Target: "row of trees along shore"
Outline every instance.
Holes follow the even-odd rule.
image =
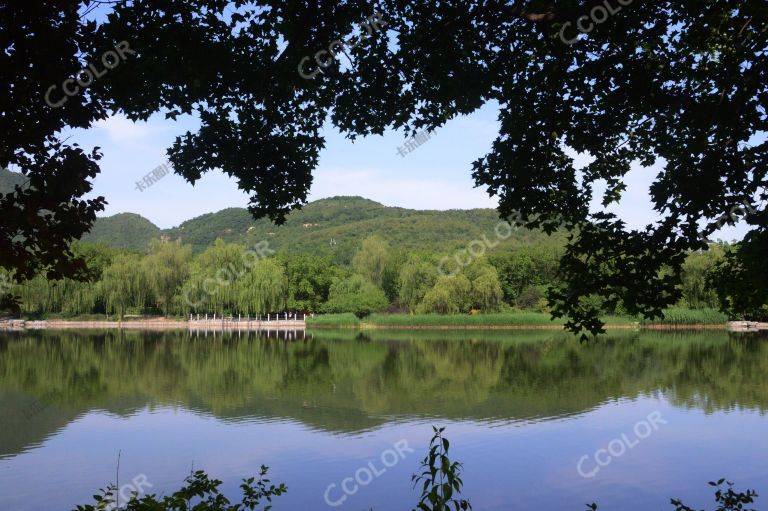
[[[219,240],[196,256],[190,247],[176,242],[154,242],[146,255],[118,250],[99,245],[78,243],[72,248],[88,262],[88,281],[66,279],[52,280],[39,276],[11,286],[10,292],[20,299],[21,314],[28,317],[66,317],[100,314],[120,316],[131,314],[160,314],[175,316],[204,313],[258,315],[289,310],[319,313],[353,312],[360,317],[382,311],[450,314],[477,312],[496,312],[514,309],[548,312],[546,289],[558,285],[558,263],[563,249],[555,245],[523,245],[513,249],[493,252],[459,267],[453,254],[402,251],[392,247],[380,238],[373,236],[363,240],[350,265],[336,265],[328,258],[314,255],[251,249]],[[753,311],[735,310],[728,300],[726,254],[734,248],[724,243],[712,245],[709,251],[690,253],[684,266],[679,307],[696,309],[725,307],[733,318]],[[610,306],[596,296],[594,305],[607,314],[623,314],[622,303]]]

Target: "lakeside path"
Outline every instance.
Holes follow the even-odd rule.
[[[161,331],[188,330],[192,331],[235,330],[255,331],[260,330],[302,330],[306,327],[304,320],[293,320],[295,319],[266,321],[246,320],[179,320],[163,318],[156,318],[152,319],[139,319],[123,321],[110,321],[104,320],[90,321],[68,320],[10,320],[0,321],[0,330],[44,330],[89,329],[111,329]]]
[[[162,331],[184,330],[195,331],[228,330],[256,331],[265,330],[303,330],[307,328],[304,320],[295,319],[266,321],[246,320],[179,320],[162,318],[121,321],[37,320],[8,320],[0,321],[0,330],[29,330],[108,329]],[[487,330],[499,331],[540,330],[556,331],[563,329],[562,325],[383,325],[362,323],[354,326],[332,325],[311,325],[309,329],[376,330],[418,330],[451,331],[464,330],[470,331]],[[768,330],[768,323],[762,323],[738,321],[720,324],[648,324],[642,325],[638,323],[605,326],[605,330],[727,330],[737,332],[747,332]]]

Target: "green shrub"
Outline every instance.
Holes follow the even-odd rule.
[[[331,286],[328,301],[323,307],[323,311],[327,313],[341,313],[350,312],[359,318],[365,317],[373,312],[384,310],[389,303],[383,291],[360,275],[354,275],[349,278],[338,280]]]

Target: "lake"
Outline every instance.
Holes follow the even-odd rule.
[[[587,502],[599,502],[601,510],[642,511],[670,509],[669,497],[679,497],[692,507],[714,507],[708,481],[726,476],[741,488],[753,488],[768,498],[768,335],[719,332],[618,332],[585,344],[562,332],[410,332],[400,331],[295,333],[291,335],[234,333],[42,332],[0,333],[0,511],[69,511],[114,480],[120,451],[120,484],[139,481],[152,493],[173,492],[194,466],[223,481],[222,490],[230,497],[238,496],[240,479],[257,473],[261,463],[270,466],[270,479],[287,484],[289,493],[276,499],[274,510],[410,510],[419,499],[409,477],[417,471],[435,425],[445,426],[452,457],[464,463],[464,493],[476,510],[542,509],[583,511]]]

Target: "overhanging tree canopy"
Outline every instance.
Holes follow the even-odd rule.
[[[472,170],[476,183],[498,198],[501,216],[520,213],[528,226],[552,230],[562,226],[574,231],[561,265],[565,285],[551,292],[556,315],[569,315],[571,329],[601,330],[590,294],[623,304],[629,312],[654,315],[678,299],[679,269],[687,250],[706,248],[705,238],[722,225],[735,223],[737,207],[752,229],[747,254],[766,254],[766,173],[768,5],[764,0],[603,0],[307,2],[257,2],[205,0],[113,2],[19,1],[0,4],[0,68],[7,83],[0,113],[0,165],[16,164],[30,179],[31,187],[0,198],[0,263],[28,276],[43,267],[55,276],[73,271],[65,244],[88,229],[105,199],[81,200],[97,170],[98,151],[87,153],[58,139],[63,127],[85,127],[114,112],[142,121],[156,112],[198,114],[201,130],[180,135],[168,153],[176,171],[193,184],[205,172],[220,168],[251,194],[251,212],[281,222],[289,211],[305,202],[323,140],[319,132],[327,118],[352,139],[394,128],[411,132],[438,127],[455,115],[469,114],[488,102],[499,103],[501,128],[490,152],[477,158]],[[620,199],[631,162],[660,166],[650,197],[662,220],[642,230],[630,230],[615,214],[588,211],[596,182],[608,184],[601,200],[606,207]],[[135,53],[55,109],[45,101],[46,91],[125,41]],[[331,43],[347,37],[375,13],[381,29],[344,48]],[[570,150],[591,155],[593,161],[577,171]],[[82,14],[96,6],[110,12],[97,23]],[[304,59],[328,48],[339,53],[340,59]],[[754,258],[739,262],[748,270]]]

